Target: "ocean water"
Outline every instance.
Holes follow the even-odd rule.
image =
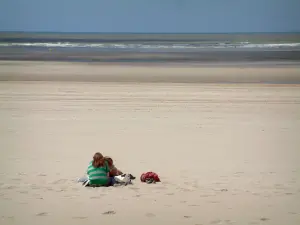
[[[300,61],[300,33],[274,33],[262,34],[258,33],[244,34],[98,34],[54,33],[0,33],[0,59],[5,60],[43,60],[76,61],[111,62],[159,62],[163,61],[176,62],[204,62],[249,61]]]

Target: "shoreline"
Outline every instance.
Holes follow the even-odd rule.
[[[97,63],[126,63],[135,64],[144,63],[148,64],[165,63],[199,64],[230,63],[270,63],[268,62],[279,63],[300,62],[300,51],[296,49],[292,50],[277,49],[241,50],[236,49],[226,50],[217,49],[211,50],[191,51],[170,51],[152,52],[118,51],[101,51],[96,49],[92,50],[80,49],[76,48],[72,49],[48,48],[36,48],[0,47],[0,61],[34,61],[39,62],[43,61],[56,62],[74,62]]]

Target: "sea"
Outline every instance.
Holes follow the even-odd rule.
[[[43,33],[9,32],[0,32],[0,60],[33,60],[87,62],[154,62],[156,63],[177,62],[207,63],[224,62],[300,62],[300,33],[263,33],[197,34],[152,34],[116,33]]]

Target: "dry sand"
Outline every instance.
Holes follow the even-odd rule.
[[[0,66],[0,77],[7,77],[14,74],[14,82],[0,82],[0,224],[26,224],[30,225],[77,224],[189,224],[193,225],[208,224],[255,224],[300,225],[300,86],[294,85],[228,84],[181,83],[177,81],[151,84],[151,73],[174,75],[183,80],[183,71],[188,72],[199,82],[198,74],[214,73],[216,78],[232,77],[242,74],[244,78],[253,79],[246,76],[249,70],[256,79],[284,80],[288,78],[299,79],[299,68],[250,68],[246,69],[232,68],[168,68],[164,67],[138,68],[59,63],[19,63],[3,62]],[[84,173],[92,155],[96,150],[113,157],[118,167],[137,176],[146,171],[156,171],[160,176],[163,182],[151,185],[142,183],[137,179],[132,186],[113,188],[85,188],[74,181]],[[121,77],[131,72],[136,76],[142,71],[147,82],[87,82],[93,77],[101,80],[109,72]],[[57,78],[68,77],[75,73],[79,77],[85,74],[93,74],[78,82],[58,82]],[[23,82],[22,80],[35,80],[39,77],[44,77],[44,81]]]

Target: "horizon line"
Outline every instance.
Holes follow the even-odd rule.
[[[300,33],[300,31],[286,31],[268,32],[264,31],[264,32],[257,31],[253,32],[80,32],[56,31],[10,31],[0,30],[0,33],[26,33],[45,34],[49,33],[64,34],[283,34]]]

